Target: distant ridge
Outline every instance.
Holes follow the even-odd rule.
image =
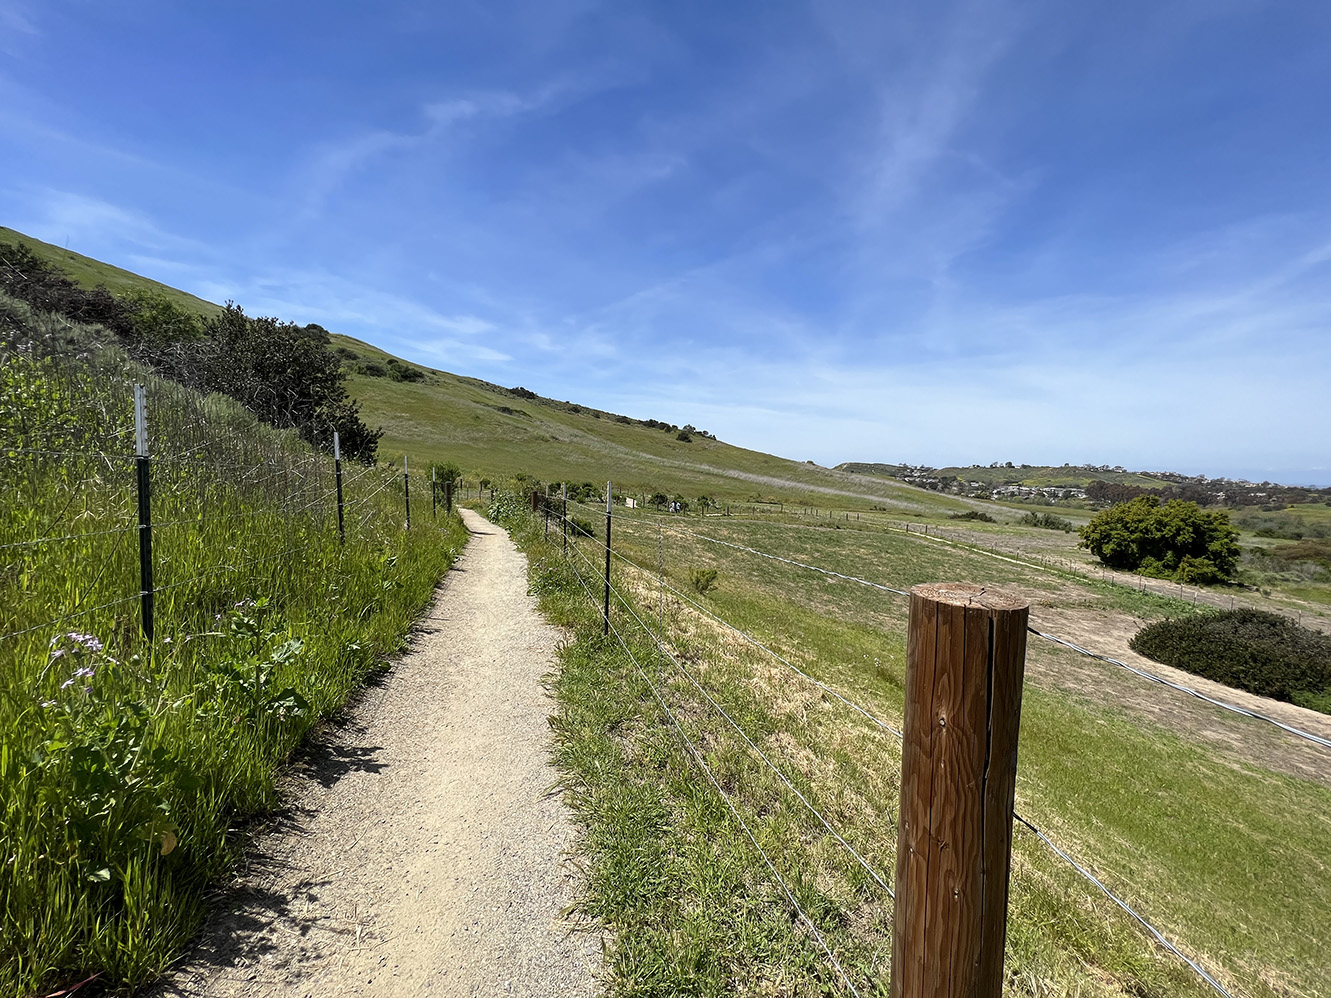
[[[182,309],[208,316],[220,314],[223,307],[181,290],[121,268],[40,240],[8,227],[0,226],[0,242],[18,243],[27,247],[40,257],[60,268],[72,280],[89,290],[102,283],[112,293],[130,291],[150,291],[162,294]]]

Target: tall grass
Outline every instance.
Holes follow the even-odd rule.
[[[226,870],[235,850],[237,820],[275,804],[275,776],[310,727],[337,711],[403,638],[466,538],[459,520],[417,515],[406,532],[400,471],[378,467],[349,467],[346,478],[346,545],[338,539],[332,462],[291,435],[265,426],[227,398],[202,397],[136,368],[92,330],[33,313],[5,298],[0,304],[0,648],[0,992],[23,994],[93,975],[126,994],[163,972],[202,917],[204,888]],[[131,385],[148,385],[157,638],[151,644],[140,635],[139,575]]]

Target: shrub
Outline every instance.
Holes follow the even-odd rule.
[[[1073,522],[1050,513],[1043,513],[1029,512],[1020,519],[1021,524],[1044,529],[1059,530],[1066,532],[1071,532],[1073,528]]]
[[[572,516],[568,518],[569,529],[572,534],[579,536],[595,537],[595,528],[592,523],[576,516]]]
[[[963,513],[954,513],[950,515],[949,519],[959,520],[978,521],[992,523],[996,522],[995,518],[986,512],[974,510],[970,510]]]
[[[1194,580],[1221,581],[1233,577],[1240,553],[1235,532],[1225,511],[1204,511],[1195,503],[1176,499],[1162,504],[1157,496],[1145,495],[1102,511],[1080,530],[1080,546],[1088,549],[1107,567],[1185,582],[1184,575]]]
[[[280,429],[296,428],[307,442],[331,450],[330,428],[339,431],[344,456],[372,464],[382,430],[372,430],[359,418],[359,404],[348,396],[343,380],[342,358],[331,348],[328,331],[316,324],[299,325],[274,318],[249,316],[229,301],[220,313],[202,318],[155,291],[131,291],[113,295],[104,285],[88,291],[25,246],[0,242],[0,289],[41,312],[51,312],[76,322],[97,324],[112,334],[135,361],[153,368],[156,374],[204,394],[217,393],[230,396],[265,422]]]
[[[676,435],[676,439],[683,442],[691,442],[692,438],[689,432],[685,430],[680,430]]]
[[[374,362],[366,362],[359,365],[358,370],[364,376],[380,378],[388,376],[388,371],[385,366]]]
[[[1158,661],[1256,694],[1308,706],[1331,699],[1331,636],[1309,630],[1278,614],[1258,610],[1242,609],[1154,623],[1140,630],[1129,643],[1136,652]]]
[[[718,583],[718,571],[714,569],[690,568],[690,583],[697,593],[704,595],[715,588]]]

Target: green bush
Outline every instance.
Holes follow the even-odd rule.
[[[1080,530],[1080,546],[1089,549],[1105,566],[1178,581],[1219,582],[1232,577],[1236,569],[1240,553],[1236,532],[1230,524],[1227,512],[1203,510],[1195,503],[1175,499],[1162,504],[1157,496],[1145,495],[1102,511]]]
[[[989,514],[981,511],[974,510],[970,510],[963,513],[952,513],[949,518],[955,520],[959,520],[978,521],[992,523],[996,522],[995,518]]]
[[[1024,525],[1045,529],[1058,530],[1065,532],[1072,532],[1074,524],[1070,521],[1047,512],[1029,512],[1022,517],[1019,522]]]
[[[348,396],[340,357],[331,346],[329,332],[317,324],[299,325],[274,318],[249,316],[229,301],[220,313],[200,318],[157,291],[133,291],[113,295],[104,285],[91,290],[80,287],[60,270],[23,245],[0,242],[0,291],[36,312],[57,315],[76,323],[94,324],[112,337],[136,361],[153,369],[159,375],[203,394],[218,393],[233,398],[264,422],[281,429],[297,428],[305,441],[326,450],[331,449],[330,428],[339,431],[343,456],[372,465],[382,430],[371,430],[359,417],[359,404]]]
[[[1258,610],[1242,609],[1154,623],[1140,630],[1129,643],[1135,651],[1154,660],[1256,694],[1331,712],[1331,636],[1309,630],[1278,614]]]

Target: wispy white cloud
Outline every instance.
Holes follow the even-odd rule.
[[[425,103],[418,109],[424,126],[414,131],[373,129],[325,143],[315,150],[302,179],[306,215],[320,212],[327,200],[354,175],[369,168],[377,160],[437,146],[457,137],[461,126],[492,122],[541,111],[581,92],[585,85],[571,77],[553,81],[526,93],[503,91],[477,91]]]

